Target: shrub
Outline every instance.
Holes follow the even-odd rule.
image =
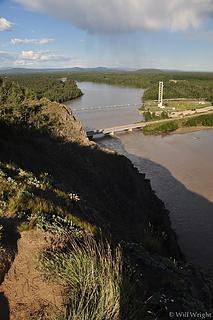
[[[130,282],[123,279],[123,261],[121,248],[119,247],[113,252],[109,244],[103,242],[97,243],[92,237],[86,237],[82,240],[72,239],[68,251],[48,251],[43,254],[40,261],[42,270],[47,278],[57,278],[61,282],[68,287],[67,296],[67,308],[65,316],[56,319],[71,320],[115,320],[120,319],[121,303],[125,301],[126,309],[130,303],[131,289]],[[125,291],[123,287],[125,281]]]
[[[166,133],[171,132],[177,130],[179,126],[178,121],[169,121],[167,122],[152,124],[145,126],[143,130],[144,134],[155,134]]]
[[[183,125],[186,126],[190,127],[191,126],[211,126],[209,127],[213,126],[213,114],[202,114],[204,115],[200,115],[196,117],[192,117],[184,121]]]

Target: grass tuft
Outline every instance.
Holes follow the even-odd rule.
[[[43,272],[47,278],[57,279],[67,287],[67,309],[65,314],[56,320],[116,320],[120,319],[121,306],[124,301],[127,309],[131,293],[130,282],[125,281],[125,289],[124,291],[123,266],[122,251],[120,247],[112,251],[110,244],[105,242],[98,243],[91,237],[84,237],[84,239],[72,239],[70,246],[68,251],[48,251],[43,254],[40,261]]]

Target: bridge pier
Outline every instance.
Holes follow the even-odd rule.
[[[133,128],[130,128],[126,131],[130,132],[133,132]]]
[[[115,134],[114,131],[110,132],[111,137],[112,136],[116,135]]]

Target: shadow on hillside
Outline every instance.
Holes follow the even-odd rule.
[[[163,204],[153,193],[149,181],[143,179],[143,175],[139,175],[136,169],[132,171],[132,166],[124,157],[104,152],[97,148],[84,146],[63,140],[37,130],[23,128],[0,123],[0,161],[12,162],[19,166],[36,174],[47,171],[54,179],[58,188],[64,191],[79,194],[81,201],[79,207],[73,210],[73,214],[113,235],[116,240],[139,241],[143,239],[143,231],[148,221],[157,226],[166,224],[169,231],[170,226],[166,216],[166,212]],[[179,241],[184,252],[192,258],[202,261],[206,264],[213,265],[213,255],[211,249],[211,243],[213,243],[213,235],[211,231],[213,227],[213,204],[203,197],[189,190],[172,176],[170,172],[164,167],[147,159],[128,154],[120,143],[119,147],[121,152],[132,160],[145,172],[149,172],[153,187],[168,206],[168,210],[172,209],[170,217],[179,237]],[[171,245],[175,239],[172,233],[168,243],[170,255],[178,256],[176,247]],[[47,198],[52,197],[51,201],[56,201],[52,195],[44,192],[42,196]]]
[[[146,178],[150,179],[152,188],[160,199],[164,202],[166,207],[170,212],[169,216],[172,223],[172,228],[176,231],[181,249],[188,259],[194,263],[210,270],[212,270],[213,264],[213,253],[212,249],[213,241],[213,203],[207,199],[200,195],[187,189],[184,184],[177,180],[168,169],[161,165],[146,158],[140,157],[134,154],[128,153],[125,148],[120,139],[109,138],[109,144],[117,148],[119,153],[123,154],[129,158],[141,172],[146,174]]]
[[[9,320],[10,318],[10,310],[8,300],[5,296],[4,293],[0,292],[0,319],[5,320]]]
[[[7,125],[0,122],[0,161],[13,162],[19,167],[31,171],[35,174],[46,172],[52,176],[58,188],[66,192],[78,194],[81,200],[79,211],[73,212],[82,219],[90,223],[94,224],[99,228],[103,228],[106,233],[111,234],[118,240],[138,241],[142,240],[144,227],[147,223],[151,219],[154,225],[163,224],[166,219],[166,213],[162,202],[155,197],[150,187],[149,183],[143,180],[136,170],[132,170],[131,163],[123,157],[119,157],[114,154],[108,154],[94,147],[83,146],[54,137],[47,133],[43,133],[36,130],[17,127],[13,125]]]
[[[17,222],[15,218],[11,218],[4,216],[6,217],[0,217],[0,223],[3,227],[3,231],[2,242],[4,249],[5,250],[3,254],[1,254],[1,265],[0,284],[2,284],[15,258],[17,251],[17,242],[19,238],[19,235],[17,231]],[[10,318],[10,311],[9,302],[7,298],[4,294],[4,292],[0,292],[0,319],[5,320],[9,320]]]
[[[144,229],[149,220],[155,228],[161,227],[168,232],[168,238],[162,253],[179,259],[181,255],[177,247],[175,235],[170,230],[170,225],[164,205],[153,193],[149,181],[145,180],[143,176],[138,174],[124,157],[102,151],[94,147],[83,146],[54,137],[47,133],[43,133],[35,130],[17,127],[0,123],[0,161],[12,162],[23,169],[31,171],[35,174],[46,172],[52,176],[58,188],[67,192],[73,192],[80,196],[81,204],[74,214],[87,222],[92,223],[101,228],[108,234],[112,234],[112,238],[118,241],[138,242],[143,241]],[[199,255],[203,260],[208,257],[213,266],[213,260],[210,243],[213,238],[209,231],[213,226],[213,204],[202,197],[186,189],[184,185],[175,179],[167,169],[149,160],[137,157],[137,162],[143,162],[148,166],[153,166],[156,177],[159,171],[164,177],[161,186],[170,198],[174,194],[178,199],[177,203],[182,204],[178,215],[172,213],[171,216],[179,235],[179,240],[185,252],[196,246],[194,253]],[[124,317],[126,310],[125,300],[121,299],[120,305],[121,313],[121,320],[128,320]],[[147,288],[159,287],[159,282],[151,285],[147,283]],[[150,270],[151,278],[155,279],[155,271]],[[187,249],[183,245],[183,238],[185,237]],[[124,284],[121,292],[127,290]],[[5,300],[5,311],[8,304]],[[125,273],[122,281],[125,283]],[[208,240],[209,246],[204,243]],[[135,156],[129,154],[130,158]]]

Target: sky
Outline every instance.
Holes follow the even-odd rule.
[[[184,70],[213,71],[213,0],[59,0],[0,0],[0,68],[15,67],[42,68],[95,67],[99,66],[121,68],[155,68]]]

